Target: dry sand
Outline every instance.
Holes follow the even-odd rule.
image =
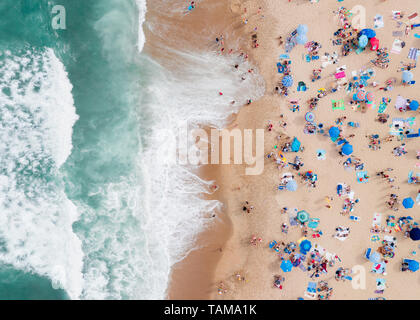
[[[389,260],[386,276],[369,273],[372,264],[362,257],[367,247],[377,248],[379,244],[370,241],[373,212],[381,212],[383,224],[388,213],[398,216],[410,215],[417,219],[420,207],[416,205],[410,210],[401,209],[395,213],[384,204],[391,192],[397,193],[401,199],[411,195],[414,199],[420,187],[406,183],[408,172],[416,169],[416,152],[420,147],[420,139],[406,140],[408,154],[396,158],[391,150],[402,143],[396,139],[391,142],[383,142],[380,150],[374,151],[368,148],[369,139],[365,135],[378,134],[382,138],[388,136],[389,126],[375,121],[378,108],[365,112],[353,111],[347,103],[349,99],[344,90],[323,98],[315,112],[317,122],[322,122],[327,129],[341,116],[347,116],[347,121],[360,122],[360,128],[343,127],[344,136],[355,134],[349,141],[354,145],[354,155],[362,159],[370,177],[367,184],[357,184],[355,170],[345,171],[337,149],[330,139],[321,135],[303,134],[304,116],[308,109],[306,101],[315,95],[317,89],[324,87],[333,80],[332,74],[337,66],[347,65],[347,74],[366,66],[376,55],[368,50],[357,56],[354,52],[346,57],[340,57],[339,63],[323,70],[322,79],[314,83],[310,81],[311,70],[320,68],[320,61],[304,62],[302,56],[307,50],[299,45],[290,53],[294,82],[303,81],[311,88],[306,92],[296,92],[295,84],[289,97],[283,98],[274,94],[274,87],[281,78],[276,69],[279,55],[284,53],[284,47],[277,44],[279,35],[284,38],[301,23],[309,25],[308,39],[320,42],[323,46],[319,53],[339,51],[340,47],[333,47],[330,39],[339,26],[333,11],[344,5],[348,10],[361,3],[366,9],[366,28],[372,28],[374,15],[382,14],[386,27],[376,30],[382,47],[392,48],[392,31],[397,30],[396,23],[391,17],[392,10],[402,10],[407,15],[420,9],[418,0],[384,1],[377,0],[367,1],[346,0],[342,2],[325,0],[312,4],[305,0],[271,0],[243,1],[238,0],[230,2],[239,22],[248,19],[248,23],[242,27],[250,55],[266,82],[266,94],[262,99],[242,108],[231,127],[246,129],[266,128],[269,120],[275,125],[272,132],[265,131],[265,154],[269,153],[277,142],[276,138],[279,133],[298,137],[305,149],[303,153],[298,154],[306,165],[300,171],[313,170],[318,176],[317,188],[313,189],[301,183],[297,192],[278,191],[279,175],[286,172],[298,173],[290,168],[279,171],[274,162],[266,160],[263,174],[256,176],[246,176],[242,165],[229,165],[209,166],[206,177],[216,178],[220,188],[216,195],[225,203],[225,213],[231,222],[221,223],[230,235],[219,257],[212,252],[220,246],[221,237],[208,233],[200,238],[201,256],[212,255],[210,265],[214,270],[198,271],[203,264],[198,251],[190,255],[175,269],[169,297],[191,299],[296,299],[302,296],[310,279],[308,274],[297,268],[287,274],[283,290],[273,288],[273,274],[281,274],[279,257],[267,246],[271,240],[290,242],[302,238],[300,227],[291,227],[287,235],[281,232],[281,224],[288,221],[287,216],[279,213],[282,207],[303,209],[321,220],[319,227],[324,235],[313,242],[340,256],[342,263],[337,263],[328,273],[317,280],[327,280],[334,289],[332,299],[365,299],[382,296],[389,299],[419,299],[420,280],[418,273],[400,272],[401,259],[413,257],[410,252],[418,249],[416,243],[397,232],[398,245],[395,257]],[[402,73],[397,73],[400,61],[411,62],[407,57],[409,47],[420,47],[420,40],[414,38],[412,33],[404,39],[406,46],[399,55],[390,53],[391,64],[387,70],[374,67],[376,74],[374,80],[382,86],[385,80],[394,75],[400,81]],[[383,96],[393,99],[386,111],[391,117],[418,116],[418,112],[400,113],[393,106],[398,94],[410,99],[419,99],[418,86],[404,87],[398,84],[391,92],[384,92],[372,88],[378,102]],[[360,202],[352,214],[362,217],[360,222],[353,222],[340,213],[343,201],[336,194],[336,185],[341,182],[349,184]],[[338,282],[333,279],[337,267],[351,268],[359,264],[366,268],[366,290],[354,290],[350,282]],[[374,173],[392,166],[399,190],[394,190]],[[185,284],[193,284],[188,273],[181,269],[193,271],[198,278],[211,277],[196,284],[196,288],[184,294],[173,294],[182,291]],[[341,225],[351,227],[350,237],[343,242],[332,237],[335,227]],[[376,278],[385,278],[388,287],[382,295],[374,294]],[[287,101],[292,98],[300,98],[301,112],[291,113]],[[346,111],[332,110],[331,99],[346,99]],[[259,48],[251,48],[250,34],[256,25],[258,29]],[[252,234],[260,235],[264,241],[257,247],[249,246],[249,240]],[[256,207],[252,214],[244,214],[241,207],[246,199]],[[327,153],[327,160],[316,160],[316,149],[324,149]],[[222,280],[228,293],[218,296],[216,286]],[[279,127],[280,114],[284,114],[288,125],[286,131]],[[325,208],[325,196],[333,196],[332,209]],[[238,282],[233,275],[240,271],[246,278],[247,282]],[[415,80],[420,80],[419,68],[413,70]],[[296,154],[289,153],[285,155],[291,162]],[[259,7],[263,8],[261,14],[256,14]]]

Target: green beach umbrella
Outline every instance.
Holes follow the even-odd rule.
[[[309,219],[309,213],[303,210],[297,213],[297,220],[298,220],[302,223],[307,222]]]

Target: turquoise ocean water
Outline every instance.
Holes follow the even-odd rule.
[[[202,200],[200,193],[209,191],[209,184],[195,175],[195,168],[177,165],[169,151],[177,147],[174,138],[181,123],[204,123],[222,126],[227,116],[236,110],[227,110],[226,106],[242,92],[258,87],[254,83],[238,82],[232,75],[232,61],[209,53],[174,53],[173,58],[180,57],[179,65],[189,59],[181,75],[167,70],[141,51],[145,42],[142,29],[146,8],[144,0],[2,0],[0,4],[0,150],[0,299],[161,299],[165,297],[172,265],[184,256],[196,235],[206,223],[208,213],[220,207],[220,202]],[[66,30],[55,30],[52,26],[54,5],[62,5],[66,11]],[[215,106],[213,97],[222,84],[225,94]],[[207,67],[215,61],[217,66],[213,72]]]

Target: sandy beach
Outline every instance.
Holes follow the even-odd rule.
[[[168,298],[197,299],[294,299],[303,297],[309,282],[326,281],[333,291],[328,299],[418,299],[420,280],[417,273],[401,272],[402,259],[417,259],[418,244],[404,236],[404,230],[397,232],[385,222],[388,216],[395,216],[396,222],[401,217],[410,216],[417,220],[420,207],[416,203],[412,209],[405,209],[401,203],[404,198],[416,198],[420,186],[408,182],[409,171],[420,172],[416,156],[420,146],[419,138],[405,138],[401,142],[396,135],[389,139],[393,118],[418,117],[418,111],[401,112],[394,107],[398,96],[414,100],[419,99],[417,85],[402,86],[400,64],[416,62],[407,57],[410,49],[419,47],[420,40],[414,37],[416,30],[412,30],[405,36],[405,24],[419,23],[419,18],[406,18],[420,9],[416,0],[390,1],[364,1],[346,0],[341,2],[320,0],[317,4],[302,0],[281,0],[231,1],[227,14],[234,14],[241,29],[240,44],[265,80],[266,92],[264,97],[243,107],[229,128],[265,130],[265,157],[272,152],[276,154],[289,141],[296,136],[304,148],[303,152],[282,152],[290,163],[297,155],[305,165],[298,171],[291,165],[279,169],[276,162],[266,157],[262,175],[246,176],[244,165],[210,165],[205,171],[204,177],[215,180],[220,189],[213,195],[224,203],[224,217],[200,237],[197,247],[202,247],[191,254],[174,269]],[[368,48],[357,54],[354,49],[348,56],[342,56],[342,45],[333,45],[334,34],[341,26],[336,12],[342,6],[349,10],[360,4],[366,9],[366,28],[372,28],[380,42],[379,47],[391,49],[396,38],[406,42],[400,53],[389,52],[389,67],[382,69],[369,62],[376,58],[376,53]],[[270,242],[286,243],[302,241],[304,229],[313,248],[316,244],[340,258],[328,268],[328,272],[311,279],[312,272],[295,266],[290,273],[280,270],[281,261],[291,258],[284,253],[280,255],[269,247]],[[351,106],[350,101],[357,90],[348,92],[346,86],[321,98],[313,113],[316,124],[322,123],[325,132],[310,134],[304,132],[306,114],[309,110],[308,100],[316,96],[321,88],[329,89],[336,81],[334,75],[345,69],[347,82],[352,82],[352,76],[369,69],[375,71],[363,89],[373,93],[376,107],[367,107],[365,111]],[[276,70],[280,55],[285,54],[285,43],[279,45],[279,36],[285,42],[288,35],[301,24],[308,25],[307,40],[321,44],[317,59],[306,61],[308,49],[299,44],[289,53],[294,83],[286,97],[276,93],[275,88],[284,76]],[[385,274],[371,273],[372,263],[364,257],[367,247],[376,252],[385,236],[396,237],[396,246],[393,257],[381,256],[387,268]],[[348,156],[339,156],[340,148],[327,133],[331,126],[339,127],[343,139],[353,146],[353,156],[363,164],[363,170],[345,169],[343,165]],[[304,210],[320,221],[315,230],[304,225],[290,226],[289,213],[295,209]],[[351,280],[337,281],[335,275],[338,268],[348,268],[350,277],[354,277],[361,266],[366,272],[366,288],[354,289]],[[336,193],[338,183],[348,185],[357,201],[350,213],[342,214],[345,197]],[[312,82],[311,77],[313,69],[321,69],[324,53],[332,55],[334,51],[339,53],[337,63],[324,66],[319,80]],[[277,190],[284,173],[292,173],[298,183],[298,191]],[[384,97],[391,99],[385,112],[390,117],[386,123],[377,122],[379,105]],[[348,237],[341,241],[333,236],[339,226],[351,229]],[[316,187],[312,187],[300,177],[309,171],[317,175]],[[391,194],[398,194],[399,208],[396,212],[386,204]],[[374,213],[380,213],[382,232],[372,233]],[[390,91],[379,90],[392,76],[397,80]],[[281,290],[272,284],[275,274],[285,278]],[[344,99],[344,108],[333,110],[331,101]],[[366,183],[359,183],[356,173],[364,170],[368,176]],[[383,27],[374,28],[374,18],[377,14],[383,16]],[[405,154],[397,157],[392,151],[405,143]],[[292,112],[290,100],[297,100],[301,110]],[[377,279],[386,279],[385,290],[378,290]],[[242,210],[246,200],[255,208],[249,213]],[[392,11],[402,11],[405,16],[400,19],[392,18]],[[301,80],[308,88],[305,92],[297,91],[297,85]],[[415,68],[411,70],[414,80],[419,80],[419,70]],[[249,243],[253,235],[262,240],[254,246]],[[418,131],[417,119],[412,119],[412,132]],[[319,149],[325,151],[325,160],[318,160]],[[180,289],[191,285],[195,287],[179,295]],[[371,135],[376,135],[376,145],[369,146]],[[394,170],[385,172],[385,178],[376,174],[389,168]],[[257,48],[252,41],[252,34],[257,34]],[[288,233],[281,232],[284,222],[288,228]],[[199,7],[207,5],[203,2],[193,14],[200,14]],[[359,221],[352,221],[349,216],[357,216]],[[281,213],[283,207],[289,208],[287,213]],[[201,270],[201,265],[206,265],[205,271]],[[348,122],[357,124],[353,128]],[[325,197],[332,197],[328,203]]]

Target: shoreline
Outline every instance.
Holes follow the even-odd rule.
[[[230,4],[222,0],[199,3],[196,9],[187,16],[179,17],[175,16],[165,17],[159,10],[159,3],[148,5],[144,32],[146,37],[144,51],[168,69],[177,68],[170,56],[160,49],[167,47],[174,53],[178,50],[182,51],[190,47],[194,50],[218,54],[209,42],[209,37],[214,40],[213,33],[206,35],[197,34],[196,30],[204,30],[208,33],[207,26],[211,25],[212,30],[218,30],[225,38],[225,44],[226,48],[238,49],[238,42],[243,41],[242,29],[238,35],[236,14],[230,10]],[[183,259],[172,266],[166,295],[167,299],[209,299],[216,287],[215,278],[215,272],[224,252],[223,248],[232,233],[232,223],[227,213],[230,209],[226,194],[221,191],[227,188],[224,184],[221,176],[230,173],[229,169],[224,166],[208,165],[200,168],[196,174],[202,179],[208,181],[214,180],[219,187],[216,193],[202,196],[207,200],[217,200],[224,206],[216,215],[215,221],[211,221],[197,236],[194,245]],[[161,34],[156,28],[164,18],[169,25],[163,26]],[[237,116],[234,112],[227,119],[227,123],[232,124]],[[192,34],[184,30],[195,30]],[[169,26],[174,26],[172,30]],[[214,33],[215,38],[218,33]]]

